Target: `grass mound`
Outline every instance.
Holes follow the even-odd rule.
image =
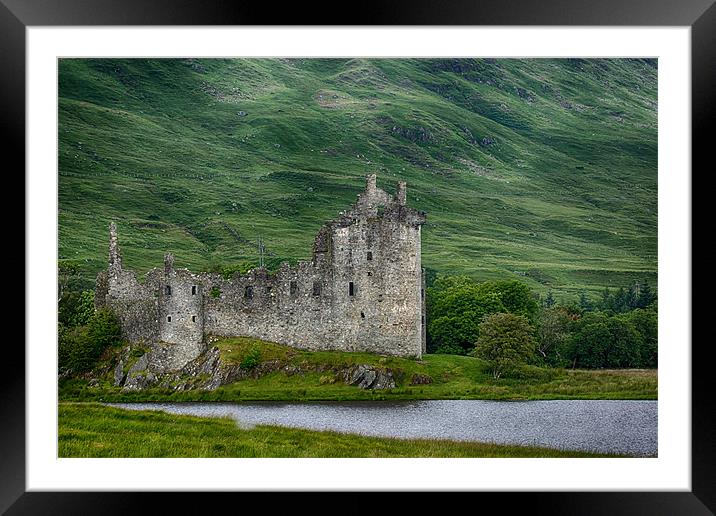
[[[120,388],[112,387],[110,367],[95,387],[85,379],[64,379],[60,381],[60,399],[68,401],[223,401],[277,400],[286,401],[446,399],[499,399],[503,400],[538,399],[657,399],[657,370],[571,370],[525,366],[515,375],[495,380],[485,362],[468,356],[428,354],[420,360],[371,354],[324,351],[315,352],[299,350],[282,345],[245,337],[219,339],[212,344],[220,350],[221,360],[228,365],[240,365],[256,351],[257,365],[270,361],[279,361],[281,366],[263,375],[245,378],[211,391],[192,390],[175,392],[171,390],[154,388],[136,392],[120,392]],[[395,379],[396,388],[381,390],[362,389],[344,383],[339,370],[362,364],[391,370]],[[414,376],[430,377],[431,383],[411,384]]]

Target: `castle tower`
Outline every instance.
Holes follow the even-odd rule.
[[[203,348],[202,344],[204,327],[203,293],[201,280],[186,269],[175,269],[173,253],[166,253],[164,259],[164,269],[158,287],[158,309],[159,339],[163,342],[176,345],[173,349],[173,355],[176,360],[174,365],[178,366],[197,356]]]
[[[377,353],[421,356],[424,351],[423,323],[424,319],[423,284],[421,261],[421,226],[425,220],[425,214],[406,206],[406,182],[398,183],[395,197],[377,187],[375,173],[366,177],[366,185],[352,209],[338,222],[330,225],[329,253],[332,287],[331,311],[334,315],[332,324],[341,329],[338,333],[343,340],[342,345],[348,349],[365,350]]]

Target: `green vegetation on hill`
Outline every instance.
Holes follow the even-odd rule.
[[[170,414],[153,411],[130,411],[93,404],[59,403],[58,457],[314,457],[537,457],[606,457],[611,455],[525,446],[459,442],[443,440],[379,438],[333,432],[322,432],[262,425],[249,429],[240,428],[235,421],[225,418],[212,419]]]
[[[178,267],[219,270],[257,263],[256,238],[264,236],[270,268],[285,260],[307,259],[316,230],[353,202],[368,172],[378,173],[378,185],[391,192],[397,179],[408,181],[408,203],[429,215],[423,231],[423,264],[432,272],[465,274],[479,280],[521,279],[540,292],[575,298],[583,290],[596,299],[605,286],[621,286],[639,278],[657,284],[657,60],[619,59],[159,59],[61,59],[59,63],[59,258],[79,266],[85,289],[106,264],[107,224],[117,220],[125,265],[141,273],[161,264],[164,251],[174,251]]]

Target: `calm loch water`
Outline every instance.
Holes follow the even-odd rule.
[[[624,454],[641,457],[657,456],[657,401],[591,400],[522,401],[516,402],[472,400],[426,400],[402,402],[234,403],[136,403],[108,404],[115,407],[138,410],[160,410],[171,413],[210,417],[231,417],[243,426],[266,424],[317,430],[329,430],[367,435],[407,438],[428,438],[543,446],[555,448]]]

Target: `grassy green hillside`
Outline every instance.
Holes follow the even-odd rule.
[[[408,203],[428,213],[423,235],[423,265],[438,272],[467,274],[477,279],[518,278],[543,292],[550,288],[565,297],[646,278],[656,285],[657,255],[657,69],[655,60],[579,60],[265,59],[255,60],[189,59],[63,60],[59,64],[59,259],[79,262],[88,285],[106,262],[109,220],[117,219],[125,265],[142,273],[161,264],[164,251],[174,251],[177,265],[197,270],[257,260],[256,239],[263,234],[271,265],[308,258],[313,237],[321,224],[349,206],[362,188],[366,173],[378,173],[378,185],[392,192],[398,179],[408,181]]]

